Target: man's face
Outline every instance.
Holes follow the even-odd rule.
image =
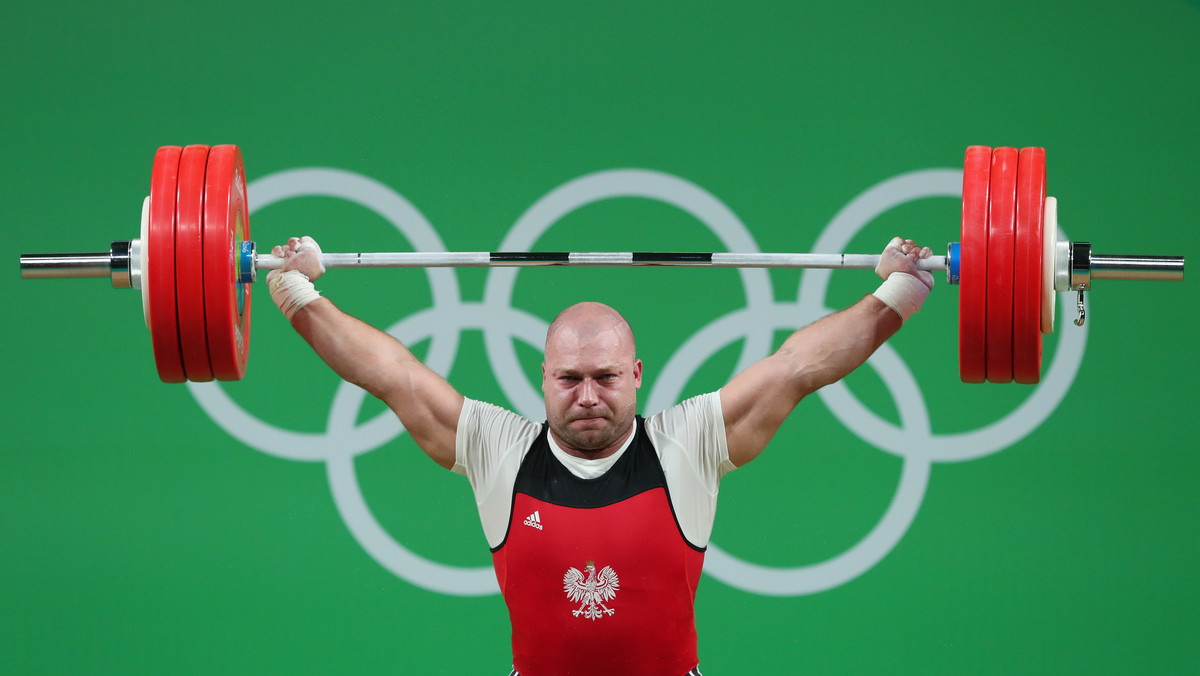
[[[556,440],[563,449],[585,457],[603,457],[620,446],[632,428],[636,410],[636,391],[641,385],[642,362],[634,357],[632,338],[617,330],[576,330],[569,326],[555,332],[548,340],[542,370],[545,401],[548,422]]]

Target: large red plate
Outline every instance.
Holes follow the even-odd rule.
[[[997,148],[993,151],[989,193],[987,294],[986,378],[991,383],[1007,383],[1013,380],[1013,311],[1016,190],[1018,162],[1018,151],[1014,148]]]
[[[989,179],[991,170],[992,148],[987,146],[969,146],[965,153],[963,181],[960,254],[959,325],[960,378],[967,383],[982,383],[985,379],[987,238]]]
[[[208,341],[214,375],[220,380],[237,380],[243,377],[247,360],[250,322],[250,286],[237,282],[237,253],[239,244],[250,237],[246,199],[245,175],[242,156],[238,147],[233,145],[214,146],[209,154],[205,191],[204,281]]]
[[[184,148],[180,161],[176,208],[175,259],[176,293],[180,344],[185,372],[189,381],[205,382],[213,379],[205,320],[205,305],[203,232],[205,192],[205,178],[209,149],[208,145],[189,145]]]
[[[1034,384],[1040,380],[1042,353],[1042,334],[1041,330],[1042,308],[1044,213],[1046,190],[1045,150],[1036,146],[1021,149],[1018,162],[1013,312],[1013,375],[1017,383]]]
[[[156,366],[160,380],[170,383],[180,383],[186,380],[180,349],[176,310],[175,261],[176,190],[182,148],[177,146],[162,146],[156,152],[152,172],[147,233],[146,271],[143,283],[147,283],[147,322],[150,329]]]

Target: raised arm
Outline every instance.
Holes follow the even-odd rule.
[[[380,399],[395,413],[419,447],[442,467],[449,468],[454,464],[457,423],[463,404],[463,397],[446,380],[419,361],[400,341],[340,310],[328,299],[319,296],[311,283],[325,271],[319,261],[320,249],[310,238],[291,238],[287,245],[274,247],[272,254],[288,259],[281,269],[270,274],[267,281],[272,297],[296,330],[338,375]]]
[[[720,392],[730,458],[738,467],[754,459],[768,443],[793,409],[807,395],[846,376],[861,365],[889,338],[899,329],[906,318],[916,311],[933,285],[932,273],[917,270],[916,261],[931,254],[930,249],[919,247],[910,240],[895,238],[885,249],[876,271],[885,281],[875,293],[868,295],[849,308],[828,316],[793,333],[774,354],[754,364],[731,380]]]

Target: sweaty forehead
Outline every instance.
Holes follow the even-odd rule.
[[[636,351],[632,330],[622,316],[610,307],[597,303],[581,303],[565,309],[549,327],[546,343],[546,354],[565,351],[612,352],[615,359],[631,358]]]
[[[563,326],[548,335],[545,353],[546,360],[556,367],[569,368],[583,368],[614,367],[633,360],[633,346],[620,331],[610,327],[601,327],[591,326],[579,327]]]

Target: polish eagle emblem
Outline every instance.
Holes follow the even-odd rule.
[[[571,566],[563,577],[564,590],[569,600],[580,605],[578,609],[572,611],[573,616],[595,620],[605,615],[612,616],[615,610],[606,606],[604,602],[613,600],[619,588],[618,577],[612,567],[606,566],[597,573],[594,561],[587,561],[585,568],[586,573]]]

